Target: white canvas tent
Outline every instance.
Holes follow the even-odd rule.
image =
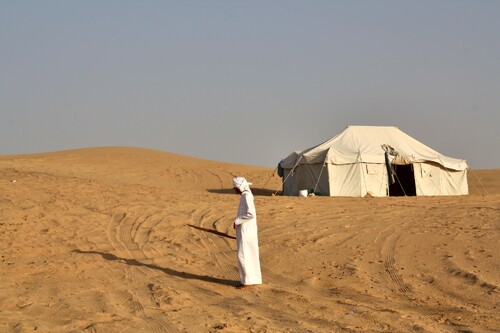
[[[358,197],[367,195],[378,196],[394,196],[405,195],[409,196],[468,195],[467,161],[445,156],[421,143],[395,127],[361,126],[348,126],[345,130],[333,138],[321,144],[303,151],[294,152],[281,161],[278,168],[283,179],[283,195],[297,195],[305,190],[321,195]]]

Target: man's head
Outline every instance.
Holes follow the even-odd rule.
[[[237,177],[233,179],[233,188],[234,188],[236,193],[240,194],[246,191],[250,191],[250,187],[249,186],[253,184],[248,182],[247,181],[244,177]]]

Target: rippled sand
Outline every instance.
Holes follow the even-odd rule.
[[[140,148],[97,148],[33,155],[0,156],[0,332],[172,332],[496,332],[500,327],[499,304],[500,250],[500,169],[469,172],[470,196],[457,197],[365,198],[290,197],[271,196],[280,186],[280,180],[271,169],[214,162]],[[264,284],[257,288],[241,291],[234,288],[238,283],[233,222],[239,199],[232,191],[231,180],[234,175],[244,176],[254,183]]]

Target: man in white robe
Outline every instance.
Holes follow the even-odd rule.
[[[261,273],[259,256],[258,235],[256,211],[254,203],[254,198],[250,188],[251,183],[248,183],[244,177],[237,177],[233,179],[233,186],[236,192],[241,195],[240,201],[236,218],[234,222],[234,227],[236,230],[237,254],[239,271],[241,283],[237,288],[242,289],[257,285],[262,284],[262,280]]]

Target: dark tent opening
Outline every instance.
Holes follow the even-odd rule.
[[[392,165],[393,170],[395,173],[394,179],[395,183],[389,186],[389,196],[416,196],[416,189],[414,176],[413,165],[409,164],[410,165]]]

